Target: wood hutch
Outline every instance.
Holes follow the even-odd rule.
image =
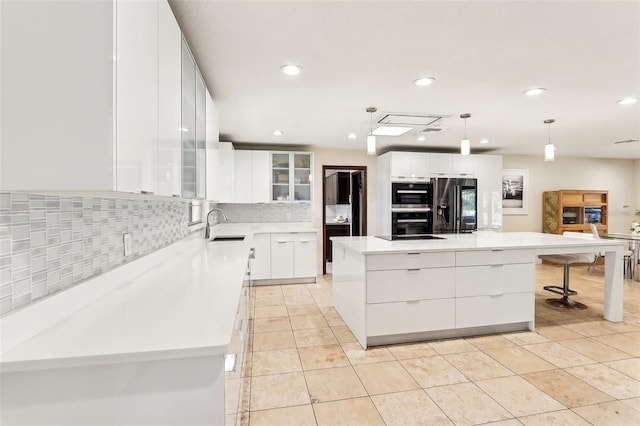
[[[608,191],[590,190],[560,190],[556,191],[547,191],[543,193],[543,233],[561,234],[566,231],[591,233],[591,224],[596,224],[599,235],[606,234],[608,230]]]

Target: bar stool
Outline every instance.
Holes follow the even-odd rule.
[[[576,254],[540,255],[539,258],[547,262],[557,264],[562,264],[564,269],[563,272],[563,287],[552,285],[542,287],[543,289],[563,296],[559,299],[546,299],[546,303],[553,306],[562,308],[579,310],[588,308],[585,304],[572,300],[568,297],[577,295],[577,291],[569,289],[569,277],[570,265],[577,263],[593,263],[595,258],[595,253],[580,253]],[[595,235],[572,232],[564,232],[562,236],[587,239],[593,239]]]

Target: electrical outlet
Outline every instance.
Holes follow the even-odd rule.
[[[124,256],[126,257],[131,255],[132,251],[132,247],[131,234],[129,233],[125,233],[123,234]]]
[[[291,220],[291,213],[286,213],[286,218],[287,220]]]

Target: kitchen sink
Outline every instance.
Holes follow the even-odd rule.
[[[222,235],[218,236],[215,236],[215,237],[210,240],[216,242],[231,241],[242,241],[245,239],[245,235]]]

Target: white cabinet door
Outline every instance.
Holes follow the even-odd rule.
[[[474,175],[475,172],[474,167],[474,159],[471,155],[465,156],[458,154],[454,154],[452,158],[452,173],[456,175],[467,176]]]
[[[406,152],[391,152],[391,177],[396,178],[403,179],[410,178],[412,173],[412,168],[411,157],[414,153]]]
[[[490,296],[468,297],[457,298],[455,301],[455,318],[456,328],[477,327],[522,322],[529,322],[534,320],[534,314],[535,296],[533,292],[528,293],[519,293]]]
[[[181,87],[181,32],[169,5],[165,0],[158,1],[158,151],[158,194],[168,196],[181,194]]]
[[[271,279],[288,278],[294,278],[294,243],[291,234],[271,234]]]
[[[430,158],[431,154],[425,153],[412,153],[411,160],[411,177],[418,179],[427,179],[430,174]]]
[[[252,151],[251,162],[251,195],[253,203],[268,203],[270,198],[269,192],[270,188],[270,153],[267,151]]]
[[[128,192],[157,192],[158,176],[158,2],[149,2],[117,1],[116,68],[117,78],[116,101],[117,190]]]
[[[503,161],[502,156],[496,155],[473,155],[475,172],[477,179],[477,193],[478,229],[501,229],[502,225],[502,165]]]
[[[433,175],[448,175],[452,173],[453,156],[452,154],[432,153],[430,156],[430,173]]]
[[[366,304],[367,336],[378,336],[451,329],[455,328],[455,299],[436,299],[405,302]]]
[[[252,151],[246,150],[236,150],[234,153],[234,203],[252,203]]]
[[[220,142],[217,149],[207,149],[207,173],[206,196],[207,200],[220,203],[229,203],[233,202],[234,176],[234,152],[232,144],[228,142]]]
[[[313,277],[317,275],[316,257],[317,235],[314,233],[300,233],[294,235],[294,277],[298,278]]]
[[[252,245],[255,249],[255,258],[252,262],[251,267],[251,273],[252,279],[271,279],[271,237],[269,233],[263,234],[254,234],[252,242]]]

